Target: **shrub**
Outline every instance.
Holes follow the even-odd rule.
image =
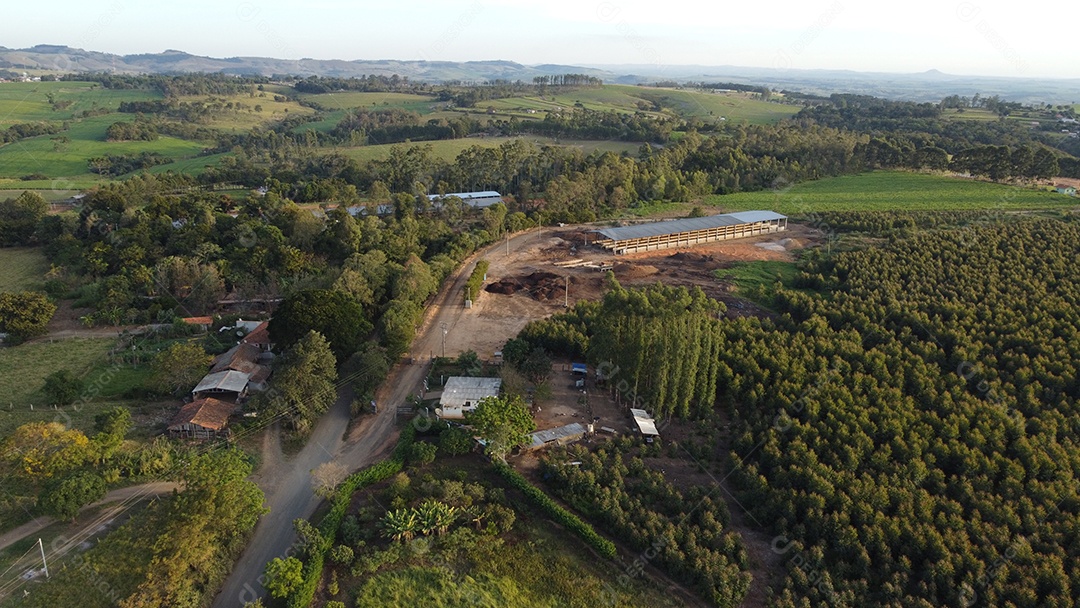
[[[441,433],[439,440],[439,450],[445,454],[451,456],[461,455],[469,453],[475,444],[473,437],[464,429],[457,427],[449,427]]]
[[[438,447],[432,443],[422,442],[417,442],[412,445],[409,451],[409,462],[414,465],[426,465],[432,463],[435,459],[436,454]]]

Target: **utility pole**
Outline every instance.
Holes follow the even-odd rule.
[[[568,309],[568,300],[569,284],[569,280],[570,276],[566,274],[565,280],[566,278],[566,284],[564,294],[564,307]]]
[[[510,253],[509,238],[509,232],[507,232],[506,237],[506,254],[508,257]]]
[[[39,547],[41,554],[44,569],[46,577],[49,578],[49,574],[46,560],[43,548],[42,540],[39,536]]]
[[[445,338],[448,332],[448,326],[446,322],[441,322],[440,327],[442,331],[442,357],[445,358]]]

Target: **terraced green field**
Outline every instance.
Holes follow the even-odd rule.
[[[707,196],[703,202],[726,211],[768,209],[790,215],[796,215],[822,211],[884,210],[948,210],[1001,209],[1006,210],[1071,208],[1080,206],[1080,200],[1051,192],[943,176],[903,172],[881,171],[850,176],[831,178],[800,184],[785,190]]]

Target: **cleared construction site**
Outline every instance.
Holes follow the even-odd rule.
[[[701,244],[784,231],[787,227],[787,217],[771,211],[759,210],[709,216],[697,218],[688,218],[644,224],[595,230],[600,236],[594,243],[618,255],[672,248],[689,247]]]

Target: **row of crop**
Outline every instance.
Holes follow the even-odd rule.
[[[400,472],[403,467],[408,449],[412,445],[415,435],[415,428],[408,424],[401,432],[396,448],[390,458],[350,475],[339,487],[331,499],[331,507],[318,526],[323,541],[321,546],[312,548],[303,568],[303,582],[287,597],[286,604],[289,608],[307,608],[313,601],[323,572],[326,555],[332,546],[354,493],[362,488],[382,481]]]
[[[551,518],[574,533],[603,556],[612,559],[616,556],[616,546],[609,540],[598,534],[593,527],[557,503],[543,491],[533,485],[522,475],[504,463],[496,462],[495,467],[502,477],[508,481],[510,485],[522,492],[547,514]]]
[[[469,278],[466,284],[465,295],[465,300],[475,300],[478,295],[486,276],[490,263],[486,260],[480,260],[477,264]]]

